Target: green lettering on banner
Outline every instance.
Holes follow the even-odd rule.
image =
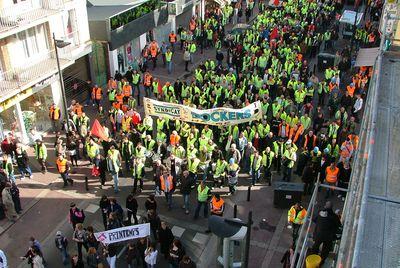
[[[212,121],[216,122],[220,121],[220,117],[218,112],[213,112],[212,114],[211,112],[211,117]]]
[[[243,114],[243,118],[246,119],[251,117],[252,115],[250,110],[245,110]],[[255,113],[259,112],[258,111],[257,109]]]
[[[220,114],[220,119],[221,117],[220,121],[224,121],[224,122],[229,120],[227,116],[227,112],[223,111],[221,111]]]
[[[171,118],[177,119],[190,122],[203,124],[222,125],[234,125],[239,124],[253,120],[259,120],[261,117],[261,105],[259,101],[241,109],[233,109],[222,107],[214,109],[203,110],[199,110],[195,108],[176,104],[171,104],[157,101],[145,98],[145,102],[150,105],[145,107],[146,114],[154,116],[161,116],[165,115]]]

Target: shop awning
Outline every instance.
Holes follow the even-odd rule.
[[[363,66],[373,66],[375,62],[375,60],[377,56],[379,51],[379,47],[374,47],[376,48],[368,48],[360,49],[357,56],[355,65],[356,67]]]

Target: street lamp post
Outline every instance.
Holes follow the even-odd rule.
[[[63,78],[62,71],[60,67],[60,62],[58,52],[58,48],[62,48],[67,46],[71,44],[70,43],[62,41],[63,40],[58,40],[55,38],[55,34],[53,32],[53,39],[55,50],[56,60],[60,83],[64,109],[64,115],[66,122],[67,130],[66,128],[66,132],[67,134],[70,128],[68,113],[67,103],[65,89]]]

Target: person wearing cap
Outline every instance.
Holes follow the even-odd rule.
[[[71,202],[70,204],[70,208],[68,218],[70,223],[72,224],[73,230],[75,230],[76,225],[79,223],[83,223],[85,219],[85,215],[83,210],[78,208],[74,202]]]
[[[336,239],[336,235],[341,226],[341,223],[338,215],[333,211],[331,202],[327,201],[323,209],[318,212],[316,220],[316,224],[314,234],[314,243],[311,250],[314,254],[319,254],[322,259],[321,266],[325,261],[333,247],[333,243]],[[322,249],[320,249],[322,243]]]
[[[41,170],[44,175],[47,171],[46,163],[47,155],[47,149],[45,145],[41,140],[37,139],[34,147],[35,151],[35,156],[41,166]]]
[[[55,240],[55,244],[56,248],[60,251],[62,257],[62,261],[63,265],[67,265],[69,257],[68,251],[67,249],[68,245],[68,241],[66,237],[63,235],[61,231],[57,231],[56,234]]]
[[[290,139],[285,143],[284,150],[284,152],[282,156],[282,167],[283,176],[282,180],[285,181],[290,182],[292,173],[292,169],[294,165],[297,160],[296,150],[297,150],[296,146],[294,145]]]
[[[298,202],[297,202],[289,209],[288,214],[288,225],[292,228],[293,232],[292,234],[293,240],[293,244],[295,244],[298,237],[298,233],[302,224],[303,224],[306,217],[307,213],[306,209]]]

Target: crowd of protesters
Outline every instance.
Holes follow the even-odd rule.
[[[167,225],[159,219],[154,195],[164,194],[169,209],[173,209],[177,202],[173,196],[179,191],[183,196],[183,207],[186,214],[191,214],[190,193],[196,191],[197,206],[192,215],[196,220],[203,205],[205,218],[219,200],[220,196],[210,194],[213,189],[222,188],[229,194],[235,194],[237,185],[248,182],[253,185],[263,182],[270,186],[273,180],[293,181],[292,173],[297,174],[305,184],[304,195],[311,194],[316,180],[347,189],[351,172],[351,164],[358,146],[358,126],[362,117],[363,105],[373,68],[352,68],[353,50],[346,45],[338,51],[337,44],[341,42],[338,18],[344,6],[337,0],[322,1],[290,0],[273,9],[265,1],[258,1],[258,14],[251,23],[241,31],[229,34],[224,30],[229,22],[239,23],[244,12],[248,23],[256,4],[250,0],[206,12],[204,21],[194,15],[188,26],[169,33],[168,40],[160,45],[154,39],[143,49],[140,58],[135,60],[125,73],[117,72],[103,88],[93,84],[87,104],[96,106],[97,116],[91,119],[85,112],[87,108],[74,100],[68,109],[68,122],[62,123],[60,108],[53,104],[50,108],[49,114],[54,131],[66,130],[65,145],[62,136],[58,134],[55,143],[56,165],[66,187],[74,184],[69,174],[82,158],[90,161],[91,176],[98,178],[102,187],[106,184],[107,176],[112,177],[114,192],[118,195],[120,176],[133,178],[132,190],[126,201],[127,221],[124,221],[123,210],[114,198],[103,197],[100,203],[105,230],[138,223],[136,215],[139,206],[134,196],[143,190],[145,180],[151,178],[154,182],[154,194],[146,200],[147,221],[151,223],[153,239],[130,243],[126,255],[127,263],[131,266],[133,261],[155,267],[158,251],[155,242],[160,242],[160,252],[176,267],[194,267],[189,265],[179,266],[181,262],[192,263],[179,241],[174,238]],[[231,126],[213,126],[196,124],[160,117],[142,116],[141,109],[143,95],[157,100],[204,109],[220,107],[241,108],[259,100],[262,105],[262,120]],[[8,218],[14,221],[21,210],[18,189],[15,184],[14,166],[17,166],[22,178],[33,176],[25,150],[10,134],[1,144],[3,155],[2,201]],[[73,240],[77,244],[78,254],[71,259],[76,268],[82,263],[82,246],[87,252],[87,263],[95,263],[105,257],[111,267],[115,267],[116,249],[111,245],[99,251],[99,243],[94,239],[92,226],[84,226],[84,213],[71,203],[70,218],[74,231]],[[356,47],[372,47],[379,43],[376,18],[382,3],[373,1],[371,19],[356,30],[355,41]],[[174,72],[172,62],[185,62],[185,70],[194,73],[190,79],[162,82],[151,74],[160,58],[168,73]],[[35,155],[43,173],[47,171],[47,149],[41,138],[32,131],[31,135],[34,142]],[[333,64],[320,72],[311,64],[320,51],[332,51],[335,55]],[[214,49],[216,56],[194,66],[194,58],[198,50]],[[59,232],[56,238],[56,245],[66,262],[69,256],[66,250],[68,240]],[[103,124],[104,135],[93,134],[91,127],[96,118]],[[288,221],[295,225],[301,224],[297,211],[303,209],[297,204]],[[183,51],[183,58],[178,60],[174,54],[179,50]],[[333,190],[327,190],[326,199],[335,194]]]

